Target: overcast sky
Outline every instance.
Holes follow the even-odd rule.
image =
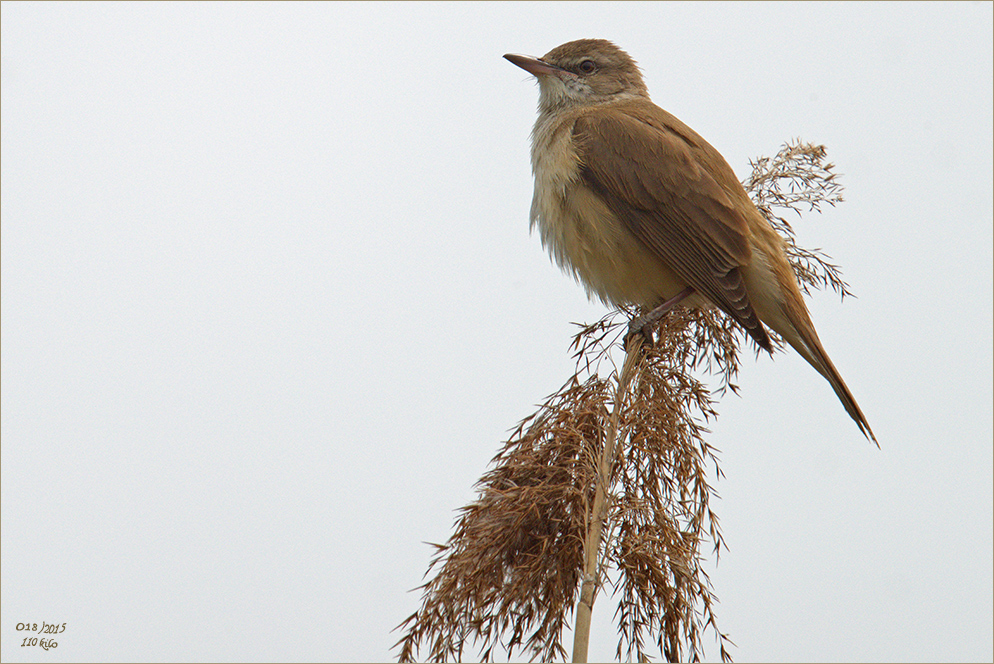
[[[501,58],[507,52],[541,55],[562,42],[585,37],[610,38],[639,60],[653,99],[706,137],[745,178],[749,161],[796,137],[826,145],[846,188],[844,205],[796,220],[799,244],[828,252],[841,266],[858,300],[817,292],[809,304],[821,338],[872,424],[882,450],[864,440],[823,379],[795,354],[745,359],[738,395],[722,398],[710,442],[722,451],[717,511],[729,549],[710,571],[735,660],[992,660],[992,644],[992,158],[992,4],[464,4],[2,3],[2,32],[2,571],[2,661],[384,660],[394,658],[392,629],[415,609],[432,542],[443,541],[507,432],[571,375],[571,321],[594,321],[606,311],[553,265],[527,226],[532,184],[528,151],[538,92],[531,76]],[[591,660],[612,658],[616,642],[610,597],[596,604]],[[23,646],[17,622],[67,623],[54,651]]]

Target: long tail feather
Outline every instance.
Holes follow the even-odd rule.
[[[863,434],[879,448],[879,444],[867,420],[841,375],[832,362],[820,341],[812,325],[806,321],[798,321],[800,325],[795,325],[795,329],[781,334],[792,347],[828,381],[849,415],[856,423]]]

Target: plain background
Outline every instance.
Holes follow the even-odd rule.
[[[415,609],[432,541],[443,541],[508,430],[569,377],[571,321],[594,321],[606,311],[553,266],[527,225],[532,183],[528,142],[538,94],[532,78],[500,57],[507,51],[537,55],[581,36],[612,39],[639,60],[654,100],[705,136],[745,178],[750,158],[771,154],[794,136],[826,145],[846,188],[844,205],[794,223],[802,246],[824,249],[840,264],[858,300],[818,292],[809,303],[822,339],[867,414],[883,449],[867,444],[821,378],[795,354],[745,359],[739,396],[723,397],[710,441],[722,451],[717,511],[730,549],[710,571],[735,660],[992,660],[992,4],[518,4],[2,3],[2,661],[391,660],[395,626]],[[599,598],[590,658],[614,656],[613,602]],[[24,622],[68,623],[55,651],[21,647]]]

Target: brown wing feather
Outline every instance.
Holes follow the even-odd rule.
[[[599,112],[587,113],[577,119],[573,131],[579,147],[584,181],[600,195],[615,215],[654,253],[689,285],[731,316],[747,330],[763,348],[770,348],[769,338],[750,303],[739,268],[747,264],[751,257],[746,220],[736,210],[723,189],[697,161],[684,139],[675,132],[614,109]]]

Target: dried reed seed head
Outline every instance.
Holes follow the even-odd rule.
[[[718,629],[713,609],[717,601],[703,563],[703,549],[709,542],[716,559],[725,545],[710,500],[715,494],[709,478],[722,476],[715,451],[705,440],[705,422],[715,417],[711,392],[697,373],[719,377],[718,394],[734,386],[744,334],[720,312],[676,309],[657,323],[657,345],[641,349],[636,373],[623,394],[615,394],[618,371],[612,355],[633,311],[614,311],[593,324],[580,326],[571,346],[577,366],[574,375],[533,414],[518,424],[478,484],[478,498],[460,511],[452,537],[437,549],[428,569],[437,573],[422,586],[422,607],[401,624],[400,661],[411,661],[423,646],[432,661],[460,660],[467,643],[479,645],[483,661],[490,661],[499,645],[511,658],[516,651],[547,662],[567,657],[561,638],[577,598],[598,464],[612,412],[618,408],[618,443],[610,474],[610,506],[600,560],[617,598],[618,656],[648,662],[650,643],[670,661],[699,660],[704,656],[703,634],[709,630],[716,636],[722,661],[729,661],[728,637]],[[844,296],[850,293],[837,268],[820,252],[797,247],[792,227],[776,210],[813,210],[842,201],[841,188],[822,147],[795,141],[785,144],[776,156],[752,161],[753,172],[745,185],[761,211],[786,240],[788,255],[803,289],[831,287]],[[606,380],[599,372],[608,365],[614,368]]]

